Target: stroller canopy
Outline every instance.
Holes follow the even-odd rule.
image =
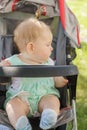
[[[81,48],[79,47],[81,47],[80,43],[79,32],[79,25],[77,19],[73,13],[71,11],[67,5],[65,1],[66,0],[0,0],[0,14],[1,16],[5,14],[5,15],[9,13],[12,13],[17,11],[21,12],[25,12],[33,15],[33,14],[35,15],[36,13],[37,17],[42,18],[50,17],[61,16],[59,17],[62,24],[62,26],[64,30],[65,35],[70,39],[70,42],[73,47]]]

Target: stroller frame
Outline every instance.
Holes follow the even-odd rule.
[[[3,79],[3,83],[6,80],[11,78],[12,77],[22,77],[20,76],[27,77],[31,77],[29,76],[36,77],[40,77],[47,76],[45,77],[54,76],[66,76],[68,78],[69,82],[68,86],[64,88],[66,89],[65,90],[61,89],[63,90],[60,89],[60,93],[62,93],[63,92],[65,100],[63,101],[62,99],[62,107],[60,108],[63,108],[67,106],[67,102],[65,97],[67,97],[66,91],[69,90],[69,101],[71,108],[72,106],[73,114],[73,119],[68,121],[64,123],[59,126],[53,128],[51,129],[60,130],[66,130],[66,125],[63,125],[69,122],[72,122],[72,130],[77,130],[77,125],[76,108],[76,89],[78,73],[78,69],[76,65],[71,64],[72,59],[68,59],[68,61],[66,64],[65,60],[64,62],[56,61],[56,66],[28,66],[27,68],[24,66],[20,66],[4,67],[0,67],[0,83]],[[12,13],[0,14],[0,28],[1,26],[0,34],[2,39],[4,39],[3,41],[4,43],[5,38],[10,37],[11,39],[11,45],[12,43],[12,35],[8,35],[7,32],[7,26],[6,19],[19,20],[19,19],[23,20],[27,18],[31,17],[31,14],[22,12],[14,12]],[[63,27],[61,27],[60,17],[59,19],[59,26],[58,31],[60,31],[66,37],[66,41],[70,39],[65,35]],[[4,56],[7,57],[8,57],[12,55],[12,53],[11,49],[13,49],[11,46],[9,53]],[[59,51],[56,55],[59,53],[60,53],[61,50],[59,50]],[[58,37],[60,37],[60,35],[58,32]],[[41,19],[43,19],[43,18],[42,16]],[[33,13],[32,16],[34,16]],[[37,130],[39,130],[38,127]],[[46,19],[46,17],[44,18],[45,19]],[[59,29],[62,28],[61,30]],[[40,72],[42,73],[37,73]],[[66,51],[65,49],[64,51]],[[64,60],[64,58],[62,59]],[[25,71],[26,69],[26,73]],[[18,71],[15,71],[16,70]]]

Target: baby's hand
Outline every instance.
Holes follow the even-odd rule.
[[[68,82],[68,80],[61,76],[57,77],[54,77],[55,85],[57,87],[64,87]]]
[[[0,66],[10,66],[11,64],[9,61],[5,60],[4,60],[0,62]],[[7,81],[3,82],[3,78],[5,81],[4,77],[0,77],[0,85],[6,85],[10,82],[5,82]]]
[[[5,60],[4,60],[0,62],[0,66],[10,66],[11,64],[9,61]]]

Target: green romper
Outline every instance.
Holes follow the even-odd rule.
[[[24,101],[26,99],[30,107],[30,112],[29,116],[34,115],[36,111],[37,113],[38,111],[38,104],[41,98],[42,97],[49,94],[53,94],[57,96],[59,98],[60,96],[58,91],[59,90],[55,88],[53,77],[45,77],[37,78],[39,77],[35,78],[32,78],[28,77],[30,78],[18,77],[13,77],[12,80],[11,84],[7,87],[6,97],[5,106],[7,102],[11,99],[17,96],[21,97]],[[11,65],[29,65],[27,64],[26,64],[19,59],[17,55],[13,55],[12,57],[6,59],[9,61],[10,61]],[[47,62],[42,64],[43,65],[53,65],[53,61],[49,58]],[[26,97],[24,100],[24,96]],[[23,96],[20,96],[21,95]]]

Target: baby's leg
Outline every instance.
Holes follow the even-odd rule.
[[[42,97],[39,103],[39,112],[42,113],[44,109],[45,109],[49,108],[54,110],[57,114],[58,116],[60,109],[60,102],[57,96],[53,95],[47,95],[43,97]]]
[[[52,127],[54,124],[55,126],[56,120],[57,122],[57,117],[59,113],[60,107],[60,103],[58,98],[57,97],[57,96],[52,95],[48,95],[43,97],[42,98],[39,103],[39,110],[41,114],[42,112],[41,116],[40,127],[43,129],[48,129]]]
[[[27,102],[22,101],[20,98],[16,97],[12,99],[7,103],[6,107],[6,111],[11,124],[12,124],[13,127],[17,130],[23,130],[21,129],[26,130],[27,130],[28,127],[29,129],[30,130],[32,129],[30,124],[27,118],[27,116],[30,110],[29,109],[29,104],[28,106]]]

